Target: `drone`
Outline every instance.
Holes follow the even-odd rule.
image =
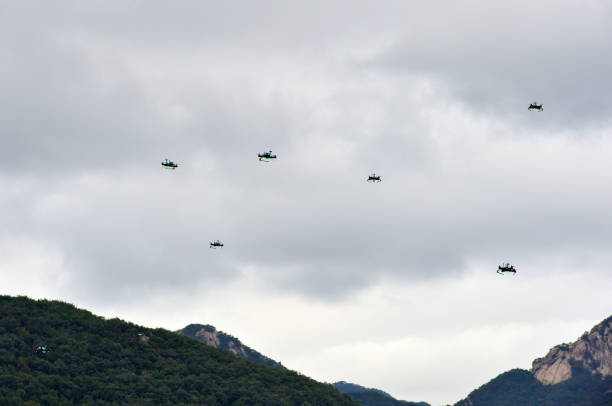
[[[516,275],[516,270],[513,266],[508,263],[504,264],[506,265],[503,264],[499,266],[498,267],[497,273],[501,274],[508,273],[513,273],[513,275]]]
[[[217,240],[213,242],[210,242],[210,248],[216,249],[218,247],[223,247],[224,245],[223,243],[218,240]]]
[[[542,112],[543,110],[542,104],[538,105],[537,104],[535,101],[534,103],[530,104],[528,110],[533,111],[535,111]]]
[[[49,352],[49,348],[46,346],[38,346],[35,350],[36,353],[39,354],[47,354],[45,353]]]
[[[170,160],[166,159],[160,164],[165,168],[174,170],[175,169],[178,167],[178,164],[177,164],[172,161],[168,161]]]
[[[272,159],[276,159],[278,155],[272,154],[272,150],[271,150],[267,152],[263,152],[262,154],[258,154],[259,161],[263,161],[264,160],[269,161]]]
[[[381,176],[374,173],[371,176],[370,174],[367,180],[369,182],[375,183],[377,182],[381,182]]]

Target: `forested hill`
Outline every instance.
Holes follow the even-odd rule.
[[[381,390],[372,388],[366,388],[362,386],[343,381],[332,384],[341,392],[347,394],[364,406],[431,406],[425,402],[412,402],[401,400],[397,400],[387,393]]]
[[[163,329],[148,329],[117,319],[108,320],[63,302],[42,300],[37,301],[22,297],[0,296],[0,405],[208,405],[241,405],[358,406],[358,404],[329,385],[320,383],[291,371],[263,366],[240,359],[230,353]],[[50,351],[45,354],[36,354],[35,350],[38,345],[47,345]]]

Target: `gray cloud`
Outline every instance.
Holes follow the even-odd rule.
[[[154,324],[180,313],[191,322],[225,320],[248,337],[248,316],[281,331],[272,310],[286,305],[284,323],[291,323],[294,309],[313,324],[291,327],[293,341],[310,326],[324,333],[323,315],[338,312],[361,297],[373,295],[399,324],[406,315],[387,302],[387,287],[414,289],[421,303],[398,301],[403,306],[428,308],[428,316],[410,321],[425,331],[440,323],[474,330],[493,323],[477,303],[445,316],[461,294],[474,295],[466,283],[452,300],[435,293],[440,282],[487,276],[502,260],[516,263],[522,279],[541,282],[549,273],[606,275],[609,262],[610,219],[609,106],[609,5],[596,1],[567,6],[549,2],[497,5],[482,1],[417,5],[401,1],[374,6],[369,2],[318,2],[288,7],[283,1],[253,4],[188,2],[170,6],[163,2],[133,2],[120,8],[106,2],[75,3],[62,8],[19,2],[8,4],[0,25],[0,147],[5,153],[0,166],[0,249],[8,253],[0,263],[9,292],[66,298],[106,313],[115,308]],[[529,306],[543,306],[529,294],[512,290],[526,305],[516,316],[538,325]],[[376,324],[374,342],[417,333]],[[258,163],[256,153],[272,148],[280,157],[273,163]],[[313,353],[295,356],[296,366],[323,373],[306,361]],[[54,276],[49,286],[24,284],[48,273]],[[180,163],[176,171],[163,170],[158,163],[165,157]],[[338,331],[336,346],[362,348]],[[546,106],[540,115],[525,110],[535,98]],[[382,184],[370,185],[364,180],[373,170],[383,176]],[[222,250],[208,250],[208,241],[219,238],[227,244]],[[156,318],[136,311],[142,306],[155,308]],[[488,317],[458,318],[463,310]],[[336,351],[320,344],[318,355]],[[265,347],[266,339],[252,338]]]
[[[364,65],[397,75],[414,74],[424,75],[441,82],[441,86],[477,114],[526,123],[516,125],[523,130],[527,127],[583,130],[591,126],[600,127],[609,125],[611,87],[607,78],[612,62],[610,56],[610,24],[612,17],[612,7],[604,2],[597,1],[570,4],[560,7],[553,2],[523,2],[501,5],[476,1],[450,6],[446,13],[439,14],[429,9],[406,37],[397,41],[378,56],[368,61]],[[526,108],[533,100],[545,103],[546,119],[544,125],[541,117],[526,117]]]

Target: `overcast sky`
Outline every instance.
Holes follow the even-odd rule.
[[[526,368],[553,345],[573,340],[611,313],[612,167],[612,4],[607,1],[352,1],[87,1],[14,1],[1,1],[0,26],[0,260],[0,293],[64,300],[102,315],[174,330],[191,323],[209,323],[294,370],[324,382],[344,380],[387,391],[397,398],[438,404],[456,402],[499,373],[515,367]],[[517,266],[517,276],[496,275],[497,264],[508,261]],[[256,154],[271,148],[279,157],[271,163],[258,162]],[[161,169],[164,157],[180,164],[176,171]],[[526,110],[534,100],[545,105],[542,114]],[[383,176],[380,185],[365,182],[372,171]],[[207,246],[215,238],[226,246],[213,251]]]

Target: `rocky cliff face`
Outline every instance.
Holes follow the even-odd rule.
[[[273,360],[246,346],[238,339],[221,331],[217,331],[215,327],[210,325],[190,324],[184,328],[175,332],[198,340],[215,347],[231,352],[240,358],[263,365],[276,367],[280,369],[285,369],[281,364]]]
[[[189,335],[209,345],[217,348],[220,346],[219,333],[213,326],[207,325],[200,326],[194,325],[190,325],[183,329],[176,331],[181,334]],[[198,327],[191,332],[192,328],[197,326]]]
[[[585,332],[582,337],[572,344],[562,344],[552,348],[545,357],[534,360],[531,371],[538,381],[545,385],[554,385],[572,378],[572,364],[578,364],[594,374],[599,372],[603,377],[612,375],[612,316],[600,323],[589,332]]]

